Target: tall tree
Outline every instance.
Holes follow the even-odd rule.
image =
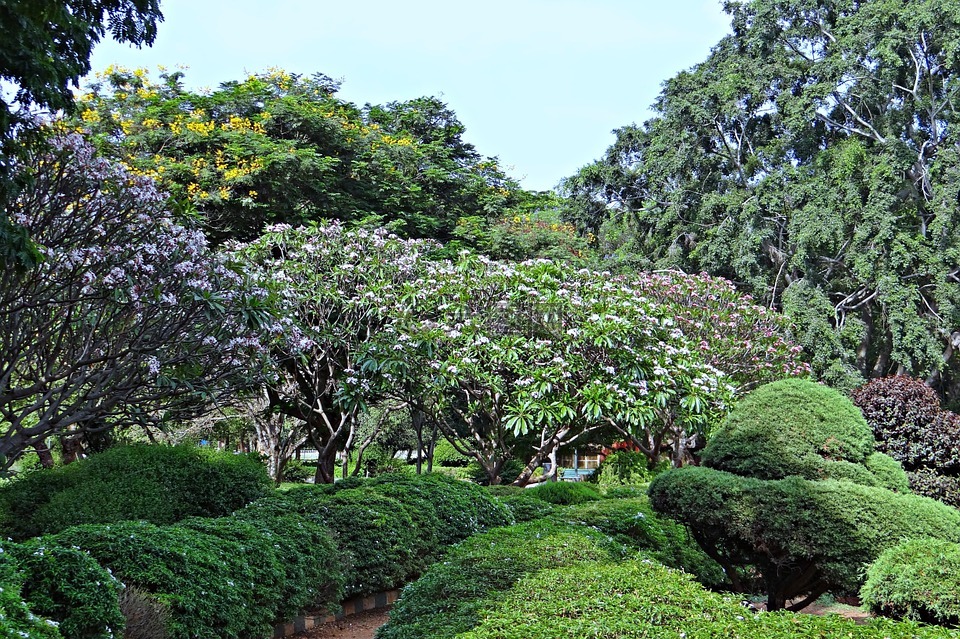
[[[573,220],[600,235],[603,250],[645,267],[679,267],[728,277],[765,304],[783,309],[798,325],[800,340],[811,354],[815,373],[834,384],[849,387],[868,377],[904,371],[928,379],[952,399],[959,395],[955,350],[960,344],[960,268],[960,211],[956,176],[960,163],[956,148],[960,118],[954,98],[960,72],[960,4],[953,2],[756,0],[725,3],[733,21],[733,34],[719,42],[705,62],[669,80],[655,105],[656,116],[641,126],[623,127],[605,157],[565,182],[576,205]]]

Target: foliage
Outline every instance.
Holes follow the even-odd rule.
[[[803,639],[807,637],[843,637],[851,639],[945,639],[953,634],[940,629],[884,620],[872,620],[865,625],[834,615],[823,617],[785,613],[753,613],[744,608],[737,599],[706,591],[688,576],[646,558],[616,564],[599,563],[549,569],[528,575],[502,596],[488,602],[480,612],[482,620],[473,630],[457,635],[459,639],[515,639],[605,636],[627,639],[664,639],[677,636],[692,639],[723,637],[735,639]]]
[[[960,7],[939,1],[811,3],[806,0],[744,0],[724,3],[732,19],[732,33],[714,46],[706,60],[668,80],[653,107],[655,115],[642,125],[623,126],[604,156],[564,183],[573,202],[569,220],[599,235],[599,251],[618,256],[645,270],[675,268],[729,278],[768,307],[780,309],[797,324],[796,337],[811,357],[815,375],[844,389],[899,369],[936,382],[950,398],[956,397],[955,372],[960,287],[957,188],[957,106],[950,98],[959,73]]]
[[[44,619],[35,615],[21,596],[21,588],[25,577],[18,569],[12,558],[4,552],[0,556],[0,637],[27,637],[31,639],[63,639],[58,629],[58,622]],[[13,544],[5,543],[4,551]]]
[[[899,493],[911,493],[911,488],[908,478],[900,463],[888,455],[879,452],[869,455],[863,463],[867,469],[876,479],[878,486]],[[918,493],[927,496],[931,496],[924,493]]]
[[[171,523],[192,515],[211,517],[225,516],[246,504],[267,495],[271,486],[262,465],[253,457],[205,450],[187,446],[134,445],[114,448],[66,466],[26,474],[0,487],[0,505],[4,534],[20,539],[58,531],[77,523],[109,523],[132,519],[140,519],[159,524]]]
[[[31,539],[23,545],[3,544],[3,553],[13,558],[25,576],[22,595],[34,613],[58,622],[58,628],[64,639],[113,639],[126,624],[117,601],[124,585],[86,553],[76,548],[60,546],[49,542],[49,538]]]
[[[525,491],[526,494],[550,503],[561,505],[579,504],[585,502],[599,500],[601,496],[597,488],[588,483],[580,482],[547,482]]]
[[[389,623],[377,631],[378,639],[402,639],[451,637],[476,625],[479,620],[477,613],[485,599],[511,586],[523,576],[546,567],[574,565],[593,560],[607,560],[620,555],[622,549],[607,539],[605,535],[588,529],[563,526],[541,520],[498,529],[471,537],[452,549],[445,561],[433,565],[415,582],[404,589],[403,594],[392,610]]]
[[[121,425],[148,424],[164,411],[177,411],[181,418],[209,409],[211,402],[247,385],[260,369],[256,362],[266,345],[257,339],[254,326],[273,326],[262,295],[208,248],[202,234],[173,223],[166,198],[154,183],[94,154],[92,147],[75,134],[51,138],[52,150],[30,154],[21,167],[33,180],[6,208],[13,221],[27,229],[43,260],[34,270],[8,273],[0,283],[0,331],[5,337],[0,354],[0,409],[3,415],[0,444],[5,469],[27,448],[55,434],[104,432]]]
[[[829,463],[838,461],[862,464],[873,450],[874,442],[870,429],[855,406],[837,391],[813,382],[801,380],[783,380],[762,386],[741,399],[730,412],[722,426],[709,440],[701,458],[705,466],[761,479],[779,479],[793,474],[814,480],[829,475]]]
[[[908,474],[908,479],[911,490],[917,494],[933,498],[956,508],[960,508],[960,477],[940,475],[933,471],[922,469]]]
[[[76,526],[42,540],[47,547],[78,548],[88,553],[120,580],[152,595],[169,613],[168,633],[171,639],[184,639],[198,635],[216,637],[254,636],[267,633],[279,607],[284,573],[281,563],[268,539],[256,535],[253,526],[237,520],[221,519],[202,524],[221,531],[213,535],[182,526],[159,527],[145,522],[124,522],[117,524]]]
[[[809,481],[796,476],[776,481],[746,478],[702,466],[671,470],[656,478],[649,487],[651,503],[656,512],[676,519],[687,526],[703,550],[722,565],[738,589],[748,585],[739,581],[737,570],[753,565],[765,579],[769,609],[781,608],[788,599],[809,593],[818,596],[827,590],[854,592],[860,587],[862,567],[872,562],[882,551],[907,538],[925,537],[960,541],[960,512],[930,499],[842,481]]]
[[[314,474],[312,470],[302,461],[293,459],[288,461],[283,468],[283,481],[291,483],[306,483]]]
[[[918,540],[906,541],[884,551],[867,571],[866,581],[861,591],[862,602],[876,613],[900,619],[910,619],[954,627],[960,624],[960,545],[951,542],[926,539]]]
[[[604,487],[644,484],[650,481],[655,474],[648,469],[648,460],[642,453],[626,450],[618,450],[606,456],[588,481]]]
[[[275,70],[224,83],[209,93],[184,90],[182,72],[162,73],[159,82],[153,82],[144,71],[110,67],[81,99],[77,124],[93,134],[100,146],[128,162],[137,171],[158,178],[173,195],[203,213],[203,228],[216,245],[228,238],[251,241],[268,225],[283,223],[296,226],[331,220],[368,226],[386,225],[405,236],[450,239],[459,217],[498,215],[522,195],[518,185],[504,174],[495,159],[485,158],[461,138],[466,129],[446,105],[434,97],[360,108],[336,96],[340,84],[321,74],[306,76]]]
[[[471,461],[469,457],[459,452],[445,439],[440,439],[435,444],[433,456],[433,462],[435,466],[452,467],[460,467],[467,466]]]
[[[953,474],[960,471],[960,453],[956,452],[960,444],[960,424],[941,408],[939,398],[933,389],[920,380],[902,375],[873,380],[851,393],[851,400],[860,408],[876,436],[878,450],[888,454],[901,462],[906,470],[913,471],[922,468],[936,469],[944,474]]]
[[[682,570],[695,576],[698,581],[710,587],[722,586],[726,580],[720,566],[713,560],[706,556],[683,527],[674,521],[657,516],[652,510],[646,497],[635,497],[622,499],[608,499],[583,503],[556,511],[553,520],[576,525],[587,526],[609,535],[619,542],[642,551],[664,565]]]
[[[496,498],[507,507],[516,523],[526,522],[544,518],[555,512],[557,509],[555,505],[531,495],[527,495],[525,489],[519,489],[524,492],[513,493],[501,495]]]

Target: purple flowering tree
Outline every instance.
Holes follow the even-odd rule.
[[[265,350],[255,329],[268,318],[265,292],[248,287],[243,277],[211,253],[202,234],[174,223],[167,209],[167,199],[150,179],[135,175],[122,166],[96,156],[91,147],[76,134],[52,138],[51,150],[31,156],[23,167],[33,182],[8,206],[11,219],[28,230],[43,259],[35,269],[25,272],[6,272],[0,284],[0,455],[6,468],[30,446],[42,446],[49,437],[106,431],[122,425],[156,423],[164,414],[185,417],[200,413],[250,381],[257,373],[256,359]]]

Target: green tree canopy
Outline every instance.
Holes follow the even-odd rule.
[[[815,374],[833,383],[852,388],[861,379],[900,371],[938,382],[949,397],[957,396],[954,350],[960,344],[958,302],[960,298],[958,185],[960,112],[953,98],[960,71],[960,4],[937,0],[815,3],[808,0],[755,0],[725,3],[733,21],[733,34],[719,42],[704,62],[668,80],[654,107],[656,116],[640,126],[623,127],[606,155],[565,182],[575,205],[571,216],[581,228],[599,234],[601,250],[645,268],[675,267],[725,276],[766,304],[780,307],[798,324],[800,340],[812,355]]]

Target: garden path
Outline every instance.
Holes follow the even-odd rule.
[[[388,622],[390,607],[366,611],[318,626],[307,632],[296,635],[293,639],[373,639],[376,629]]]

